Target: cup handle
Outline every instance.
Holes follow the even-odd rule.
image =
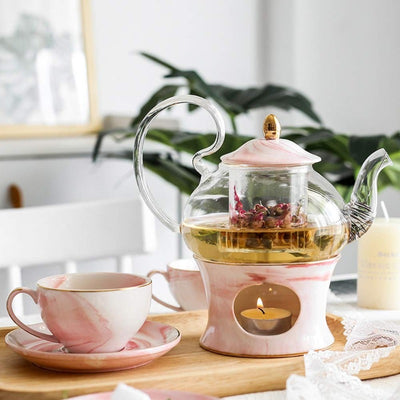
[[[59,343],[59,340],[53,335],[48,334],[35,330],[23,323],[15,314],[12,308],[12,303],[14,298],[19,294],[25,293],[29,295],[37,305],[38,299],[38,291],[23,287],[20,287],[13,290],[9,295],[7,299],[6,307],[9,314],[11,318],[19,327],[32,335],[45,340],[53,342]]]
[[[179,312],[185,310],[181,307],[178,307],[170,304],[162,300],[153,294],[152,293],[152,298],[157,302],[162,305],[175,311]],[[163,271],[157,270],[151,270],[147,275],[147,277],[151,278],[154,275],[159,274],[163,276],[167,281],[168,283],[168,273]]]

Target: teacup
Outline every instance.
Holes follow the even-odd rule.
[[[180,306],[178,307],[170,304],[153,294],[152,297],[158,303],[175,311],[184,311],[191,310],[204,309],[208,308],[205,291],[200,272],[197,265],[193,259],[178,259],[171,262],[167,265],[167,271],[155,270],[150,271],[147,275],[149,278],[156,274],[161,274],[168,282],[170,291],[177,302]]]
[[[61,343],[69,352],[78,353],[98,353],[115,352],[123,349],[126,344],[137,332],[145,321],[149,311],[151,300],[151,279],[127,273],[100,272],[102,273],[79,273],[55,275],[38,280],[36,290],[25,288],[16,288],[9,295],[7,301],[7,311],[14,322],[21,328],[31,334],[45,340]],[[40,306],[42,318],[51,334],[38,331],[24,324],[13,312],[12,305],[13,300],[19,293],[26,293]]]

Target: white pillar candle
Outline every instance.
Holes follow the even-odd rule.
[[[400,218],[391,218],[389,219],[376,219],[370,229],[358,242],[358,281],[357,285],[358,305],[362,307],[377,309],[400,309]]]

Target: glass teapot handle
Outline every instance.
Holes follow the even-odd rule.
[[[186,103],[194,104],[207,110],[214,120],[217,130],[217,134],[214,142],[208,147],[199,151],[193,156],[192,161],[193,167],[203,176],[209,172],[202,158],[219,150],[223,143],[225,136],[225,126],[221,114],[211,102],[201,97],[192,95],[183,95],[179,96],[175,96],[161,102],[151,109],[139,125],[135,140],[133,153],[135,174],[136,180],[141,194],[146,204],[158,219],[173,232],[180,232],[180,225],[172,219],[160,208],[150,192],[147,182],[144,177],[143,168],[143,149],[144,141],[148,131],[151,121],[162,111],[167,108],[177,104]]]

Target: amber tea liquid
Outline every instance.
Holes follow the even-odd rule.
[[[187,246],[199,257],[207,260],[228,263],[282,263],[311,262],[330,258],[336,256],[347,242],[348,230],[346,225],[337,225],[320,228],[314,227],[310,224],[304,227],[290,228],[271,228],[266,229],[236,228],[229,225],[229,216],[224,214],[216,214],[188,219],[182,225],[182,233]]]

